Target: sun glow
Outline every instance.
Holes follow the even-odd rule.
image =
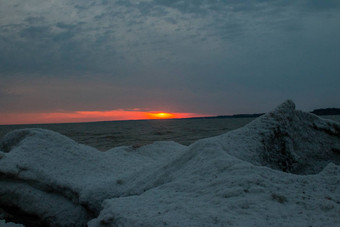
[[[176,118],[176,115],[172,113],[169,113],[161,112],[159,113],[147,113],[148,118],[151,119],[163,119]]]

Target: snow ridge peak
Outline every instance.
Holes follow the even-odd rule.
[[[295,110],[295,103],[291,100],[289,99],[287,100],[275,108],[272,112],[275,113],[279,114],[280,113],[284,113],[291,112]]]

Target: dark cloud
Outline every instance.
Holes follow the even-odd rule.
[[[27,23],[33,25],[40,24],[44,24],[42,23],[46,22],[45,18],[40,16],[30,16],[25,19],[23,20]]]
[[[171,106],[185,112],[191,111],[215,114],[226,112],[254,111],[260,108],[264,110],[288,98],[299,100],[304,108],[321,105],[325,99],[329,105],[339,105],[338,90],[339,84],[340,32],[338,28],[340,17],[340,3],[336,1],[288,1],[284,0],[266,1],[262,0],[254,1],[166,0],[162,1],[140,0],[95,1],[91,0],[75,1],[37,1],[3,2],[0,11],[0,77],[10,81],[12,86],[23,78],[43,81],[37,88],[28,80],[27,85],[41,91],[41,94],[26,94],[27,99],[38,104],[31,105],[31,109],[42,107],[53,109],[52,103],[58,103],[58,108],[100,109],[133,108],[140,104],[144,107]],[[51,78],[65,82],[65,78],[73,78],[69,83],[77,84],[78,79],[86,87],[85,92],[77,87],[73,90],[60,87],[49,95],[50,99],[39,99],[47,91],[39,89],[41,85],[46,87],[51,80],[43,78]],[[18,96],[12,99],[2,94],[3,105],[9,110],[11,106],[19,105]],[[106,84],[106,89],[96,87],[101,91],[91,90],[91,84]]]
[[[312,0],[308,1],[304,1],[301,6],[307,10],[311,10],[313,12],[332,11],[335,11],[339,9],[340,7],[340,2],[336,0],[320,1],[314,0]]]

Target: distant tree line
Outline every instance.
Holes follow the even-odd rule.
[[[255,118],[260,116],[264,114],[265,113],[257,113],[253,114],[243,114],[225,115],[214,116],[202,117],[195,117],[189,119],[203,119],[222,118]],[[311,112],[312,113],[318,115],[340,115],[340,108],[326,108],[324,109],[316,109]]]
[[[312,113],[318,115],[340,115],[340,108],[327,108],[325,109],[316,109],[311,112]]]

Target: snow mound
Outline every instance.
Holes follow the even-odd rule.
[[[244,127],[239,129],[212,139],[221,145],[226,152],[234,156],[257,165],[266,166],[286,172],[298,174],[311,174],[319,172],[330,162],[340,165],[340,123],[320,118],[316,115],[295,110],[295,105],[292,101],[288,100],[269,113],[263,115]]]
[[[6,135],[0,143],[1,152],[0,165],[0,205],[12,215],[18,215],[12,211],[29,214],[22,222],[30,222],[33,214],[40,222],[58,226],[83,226],[100,212],[102,200],[120,195],[129,182],[122,181],[125,175],[138,172],[145,168],[153,168],[170,160],[179,153],[183,151],[186,147],[173,142],[159,142],[138,148],[128,147],[121,147],[105,152],[101,152],[91,147],[79,144],[68,138],[58,133],[41,129],[25,129],[14,131]]]
[[[291,101],[286,101],[271,112],[260,117],[244,127],[219,136],[200,140],[188,147],[172,142],[158,142],[140,147],[117,147],[104,152],[79,144],[61,134],[41,129],[27,129],[14,131],[6,135],[0,142],[0,214],[2,209],[6,220],[19,222],[31,226],[37,223],[53,226],[188,226],[310,226],[334,226],[340,224],[340,153],[340,125],[335,122],[322,119],[314,115],[295,110],[295,104]]]

